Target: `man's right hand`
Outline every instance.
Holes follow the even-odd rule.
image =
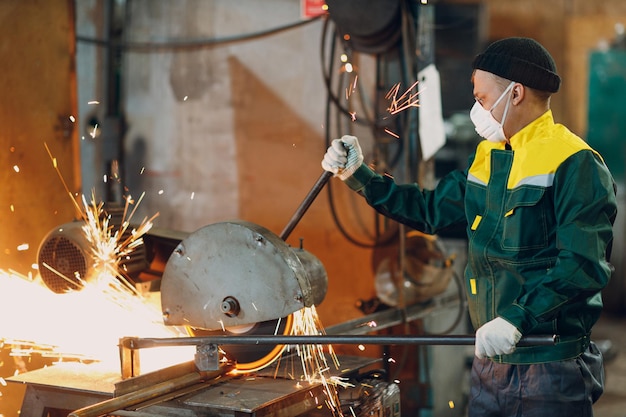
[[[499,355],[511,354],[516,349],[516,345],[522,336],[518,329],[513,325],[500,317],[496,318],[486,323],[476,331],[475,356],[481,359],[488,357],[493,357]]]
[[[363,161],[363,155],[358,140],[355,136],[345,135],[340,139],[334,139],[331,143],[321,163],[323,169],[334,174],[342,180],[349,178],[360,166]]]

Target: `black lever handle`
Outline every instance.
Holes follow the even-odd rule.
[[[334,174],[328,171],[324,171],[295,212],[288,223],[280,234],[280,239],[286,240],[303,216],[324,186]]]

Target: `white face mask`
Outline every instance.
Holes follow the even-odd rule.
[[[491,113],[493,110],[507,94],[512,88],[515,83],[512,81],[489,110],[485,109],[478,101],[475,102],[470,112],[470,117],[475,127],[476,132],[482,137],[492,142],[501,142],[506,140],[503,127],[510,104],[510,96],[508,96],[505,109],[502,117],[502,121],[498,122]]]

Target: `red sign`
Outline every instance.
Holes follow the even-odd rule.
[[[302,18],[313,18],[326,13],[326,9],[327,9],[326,5],[325,0],[301,0],[301,14]]]

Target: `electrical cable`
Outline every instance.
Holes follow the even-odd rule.
[[[330,19],[326,19],[322,30],[321,51],[320,49],[321,60],[322,74],[327,95],[327,99],[331,101],[343,115],[351,119],[352,118],[349,110],[340,103],[338,95],[333,92],[332,85],[332,71],[330,68],[327,72],[325,68],[326,54],[326,38],[329,28],[329,23]],[[329,66],[332,62],[334,57],[336,45],[337,35],[333,30],[332,50],[329,56]],[[364,124],[364,122],[358,119],[354,121],[358,124]],[[368,118],[366,124],[371,124]]]
[[[332,114],[336,116],[334,122],[336,128],[341,129],[343,119],[348,123],[347,132],[351,129],[350,119],[343,117],[350,115],[350,110],[339,103],[339,94],[335,94],[333,90],[334,58],[339,43],[336,31],[332,31],[332,38],[328,39],[331,31],[330,19],[326,19],[322,30],[321,55],[322,71],[327,93],[325,116],[325,137],[326,147],[330,146],[332,128],[331,124]],[[376,85],[387,85],[393,77],[391,73],[391,58],[399,58],[401,64],[399,78],[408,85],[412,85],[415,81],[412,75],[417,73],[417,60],[411,52],[412,45],[411,34],[416,34],[412,27],[416,23],[407,8],[403,7],[402,23],[403,27],[400,44],[401,52],[396,56],[389,53],[376,55]],[[394,239],[393,233],[382,242],[381,221],[384,217],[376,212],[375,230],[371,241],[367,242],[357,238],[350,234],[338,216],[336,200],[333,185],[330,181],[327,186],[331,215],[340,233],[351,243],[359,247],[372,249],[377,248],[393,243]],[[413,123],[417,122],[416,109],[408,109],[389,121],[400,128],[402,137],[407,138],[414,128]],[[416,143],[411,143],[410,139],[397,142],[398,146],[391,158],[390,168],[395,167],[399,162],[401,154],[408,151],[412,153],[411,149],[417,149],[419,142],[416,137]],[[459,307],[459,311],[449,328],[435,334],[440,335],[447,334],[457,327],[463,317],[464,305],[461,301]],[[457,286],[458,298],[463,301],[463,285],[457,273],[453,271],[453,278]],[[343,72],[337,82],[339,92],[345,87],[347,74]],[[367,124],[373,128],[375,138],[378,129],[382,127],[373,122]],[[380,97],[378,93],[374,101]],[[328,45],[331,51],[326,51]],[[338,111],[332,112],[335,107]],[[374,108],[379,108],[377,103]]]
[[[329,31],[329,21],[326,19],[322,32],[321,47],[320,51],[321,55],[322,71],[325,83],[327,94],[325,113],[325,138],[326,148],[330,146],[331,136],[331,114],[332,104],[338,104],[338,99],[332,92],[332,83],[333,65],[334,61],[332,58],[328,60],[328,71],[325,67],[326,59],[326,51],[327,35]],[[326,186],[329,199],[331,214],[333,220],[341,234],[350,242],[357,246],[367,248],[373,248],[374,243],[362,242],[350,235],[344,227],[338,216],[334,199],[332,182],[329,182]],[[330,42],[331,46],[330,54],[331,58],[335,56],[337,43],[337,36],[334,31]],[[350,114],[346,109],[343,114]],[[336,107],[341,108],[341,106]]]
[[[401,132],[402,137],[406,137],[411,127],[413,109],[409,109],[392,118],[388,117],[379,119],[387,122],[384,126],[377,118],[366,115],[365,120],[359,119],[353,120],[350,109],[345,107],[339,100],[340,94],[334,92],[333,83],[333,64],[339,37],[336,31],[332,30],[332,37],[329,42],[330,24],[330,19],[326,19],[322,30],[320,54],[322,74],[327,94],[325,117],[325,138],[326,148],[330,146],[331,136],[331,111],[333,107],[337,109],[335,124],[337,129],[341,130],[342,120],[354,122],[371,127],[375,142],[375,146],[381,146],[381,141],[377,139],[379,132],[385,127],[395,125]],[[380,241],[381,234],[378,220],[381,215],[376,213],[375,223],[376,227],[371,241],[367,242],[352,236],[341,222],[337,213],[336,200],[334,196],[332,183],[328,183],[327,190],[331,213],[333,220],[341,234],[350,242],[358,247],[369,248],[376,248],[392,243],[394,239],[390,238],[385,241]],[[376,87],[389,84],[389,67],[392,56],[391,52],[382,54],[376,54]],[[406,148],[402,140],[397,142],[397,146],[392,156],[386,159],[388,163],[387,168],[391,170],[398,164]],[[404,83],[410,78],[404,62],[408,60],[401,53],[403,63],[400,78]],[[342,90],[347,74],[343,72],[338,81],[338,91]],[[373,106],[375,111],[380,107],[380,94],[376,94]],[[363,109],[367,108],[364,98],[364,94],[359,94]],[[330,53],[327,52],[327,44],[330,44]],[[348,125],[346,131],[351,130],[352,125]],[[361,93],[363,86],[358,84]],[[401,39],[401,43],[407,42],[405,39]],[[411,80],[410,85],[415,82]]]
[[[316,21],[326,15],[320,15],[307,20],[291,23],[281,26],[247,34],[236,35],[219,38],[204,38],[173,40],[168,40],[161,42],[136,42],[114,41],[96,38],[80,35],[76,35],[75,39],[79,42],[87,43],[102,47],[119,49],[137,52],[148,52],[170,50],[193,49],[197,49],[217,46],[229,43],[234,43],[252,40],[272,35],[303,26]]]
[[[418,72],[417,54],[413,53],[416,49],[415,37],[417,32],[414,29],[417,24],[410,11],[407,7],[407,2],[402,2],[401,27],[403,41],[401,59],[403,74],[406,80],[407,85],[412,85],[416,80]],[[419,115],[416,109],[409,109],[406,119],[405,125],[405,133],[408,140],[408,144],[407,149],[409,157],[409,165],[407,168],[407,176],[409,180],[416,181],[418,176],[417,171],[417,158],[421,138],[419,136]],[[410,75],[415,73],[415,79]]]
[[[375,243],[362,242],[350,235],[339,219],[334,199],[332,181],[326,185],[328,195],[331,213],[333,220],[341,234],[350,242],[356,246],[366,248],[371,248],[375,247]],[[329,67],[327,72],[324,67],[323,70],[327,88],[327,96],[325,112],[325,138],[326,148],[330,146],[331,138],[331,126],[330,126],[333,97],[330,93],[330,87],[332,84],[333,62],[331,58],[328,63]],[[324,57],[325,54],[326,34],[328,29],[327,24],[328,20],[322,33],[322,45],[321,52]],[[335,56],[337,34],[332,38],[331,45],[331,56]],[[325,59],[321,58],[322,66],[324,65]]]
[[[333,57],[335,56],[337,44],[337,36],[335,32],[331,41],[330,60],[326,61],[326,45],[330,22],[326,20],[322,34],[322,47],[321,51],[323,76],[328,93],[325,112],[326,138],[325,137],[326,147],[330,146],[331,130],[331,116],[333,104],[340,110],[336,115],[336,126],[341,127],[341,115],[349,115],[349,110],[338,104],[338,95],[333,93],[332,89],[333,79]],[[340,220],[338,215],[332,182],[328,182],[327,189],[332,218],[340,232],[349,242],[359,247],[372,249],[384,246],[394,242],[394,237],[392,233],[385,241],[379,241],[382,235],[379,221],[383,216],[376,213],[376,226],[372,242],[366,242],[358,239],[350,234]],[[406,83],[411,85],[415,82],[410,76],[415,70],[416,60],[411,59],[410,34],[411,21],[410,17],[406,15],[410,12],[403,10],[403,35],[401,41],[402,46],[401,61],[401,79]],[[408,137],[415,119],[413,109],[409,109],[393,120],[396,124],[402,128],[402,137]],[[377,54],[376,58],[377,78],[377,85],[384,85],[388,82],[389,72],[387,67],[389,63],[385,58],[390,55]],[[458,313],[450,327],[441,332],[432,335],[446,335],[455,329],[462,319],[466,306],[460,301]],[[407,151],[403,141],[398,141],[398,147],[391,160],[390,168],[397,165],[403,152]],[[463,300],[463,285],[458,274],[453,271],[453,279],[457,285],[457,291],[459,300]],[[338,82],[340,92],[345,83],[341,77]],[[418,142],[412,146],[409,142],[408,148],[410,152],[413,146],[418,147]],[[369,123],[374,129],[375,134],[377,128],[376,123]]]

